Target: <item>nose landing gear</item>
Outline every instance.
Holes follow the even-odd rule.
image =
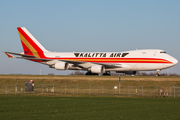
[[[161,70],[159,69],[158,71],[157,69],[156,76],[160,76],[160,74]]]

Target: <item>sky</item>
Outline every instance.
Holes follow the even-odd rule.
[[[64,52],[119,52],[138,49],[161,49],[166,51],[166,52],[180,61],[180,6],[180,0],[152,0],[148,1],[142,0],[77,0],[29,0],[4,0],[0,2],[0,51],[7,51],[19,53],[23,51],[17,30],[17,27],[26,27],[35,38],[49,51]],[[10,59],[2,52],[0,52],[0,74],[42,74],[46,75],[49,73],[57,74],[57,75],[70,73],[72,71],[59,71],[48,67],[48,66],[20,59]],[[177,65],[169,69],[170,72],[178,72],[180,75],[180,67],[178,71],[179,62]]]

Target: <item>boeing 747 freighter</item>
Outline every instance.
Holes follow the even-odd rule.
[[[5,52],[6,55],[10,58],[17,58],[24,59],[40,63],[47,65],[51,68],[55,68],[57,70],[80,70],[87,71],[86,75],[99,75],[97,74],[110,75],[110,71],[114,71],[118,73],[133,74],[134,74],[138,71],[148,71],[157,70],[157,75],[159,75],[159,72],[163,69],[165,69],[173,66],[177,64],[179,62],[175,58],[167,54],[164,50],[156,49],[150,49],[136,50],[120,52],[51,52],[45,49],[32,35],[25,27],[18,27],[17,29],[19,34],[22,45],[24,52],[20,53],[9,52]]]

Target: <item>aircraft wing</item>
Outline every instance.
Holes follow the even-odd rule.
[[[106,67],[104,68],[120,68],[123,66],[121,64],[117,64],[105,63],[100,63],[90,62],[78,61],[64,60],[58,60],[61,61],[73,64],[77,66],[88,68],[92,66],[93,65],[102,65]]]
[[[24,59],[35,60],[39,60],[43,61],[47,63],[49,61],[55,61],[51,63],[55,63],[54,64],[59,61],[60,61],[69,63],[74,65],[78,67],[88,68],[92,66],[93,65],[102,65],[106,67],[104,68],[120,68],[123,66],[121,64],[117,64],[107,63],[102,63],[88,62],[80,61],[66,60],[60,60],[48,59],[36,58],[32,58],[28,57],[27,59],[27,57],[23,57]]]
[[[122,66],[121,64],[117,64],[105,63],[101,63],[87,62],[81,61],[65,60],[61,60],[47,59],[37,58],[36,56],[30,55],[26,55],[17,53],[9,52],[3,52],[10,58],[17,58],[29,60],[40,60],[45,62],[48,63],[48,62],[51,63],[55,64],[57,61],[67,62],[68,63],[73,64],[78,67],[88,68],[92,66],[93,65],[102,65],[106,67],[104,68],[121,68]],[[10,54],[16,55],[21,57],[15,57],[11,55]],[[49,62],[49,61],[53,61],[54,62]]]

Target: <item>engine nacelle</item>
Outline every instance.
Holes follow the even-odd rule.
[[[119,73],[132,74],[136,74],[138,72],[136,71],[118,71],[115,73]]]
[[[67,70],[69,66],[69,64],[65,62],[57,62],[56,64],[55,62],[54,68],[57,70]]]
[[[105,71],[105,67],[101,65],[96,65],[91,67],[91,72],[94,73],[103,73]]]

